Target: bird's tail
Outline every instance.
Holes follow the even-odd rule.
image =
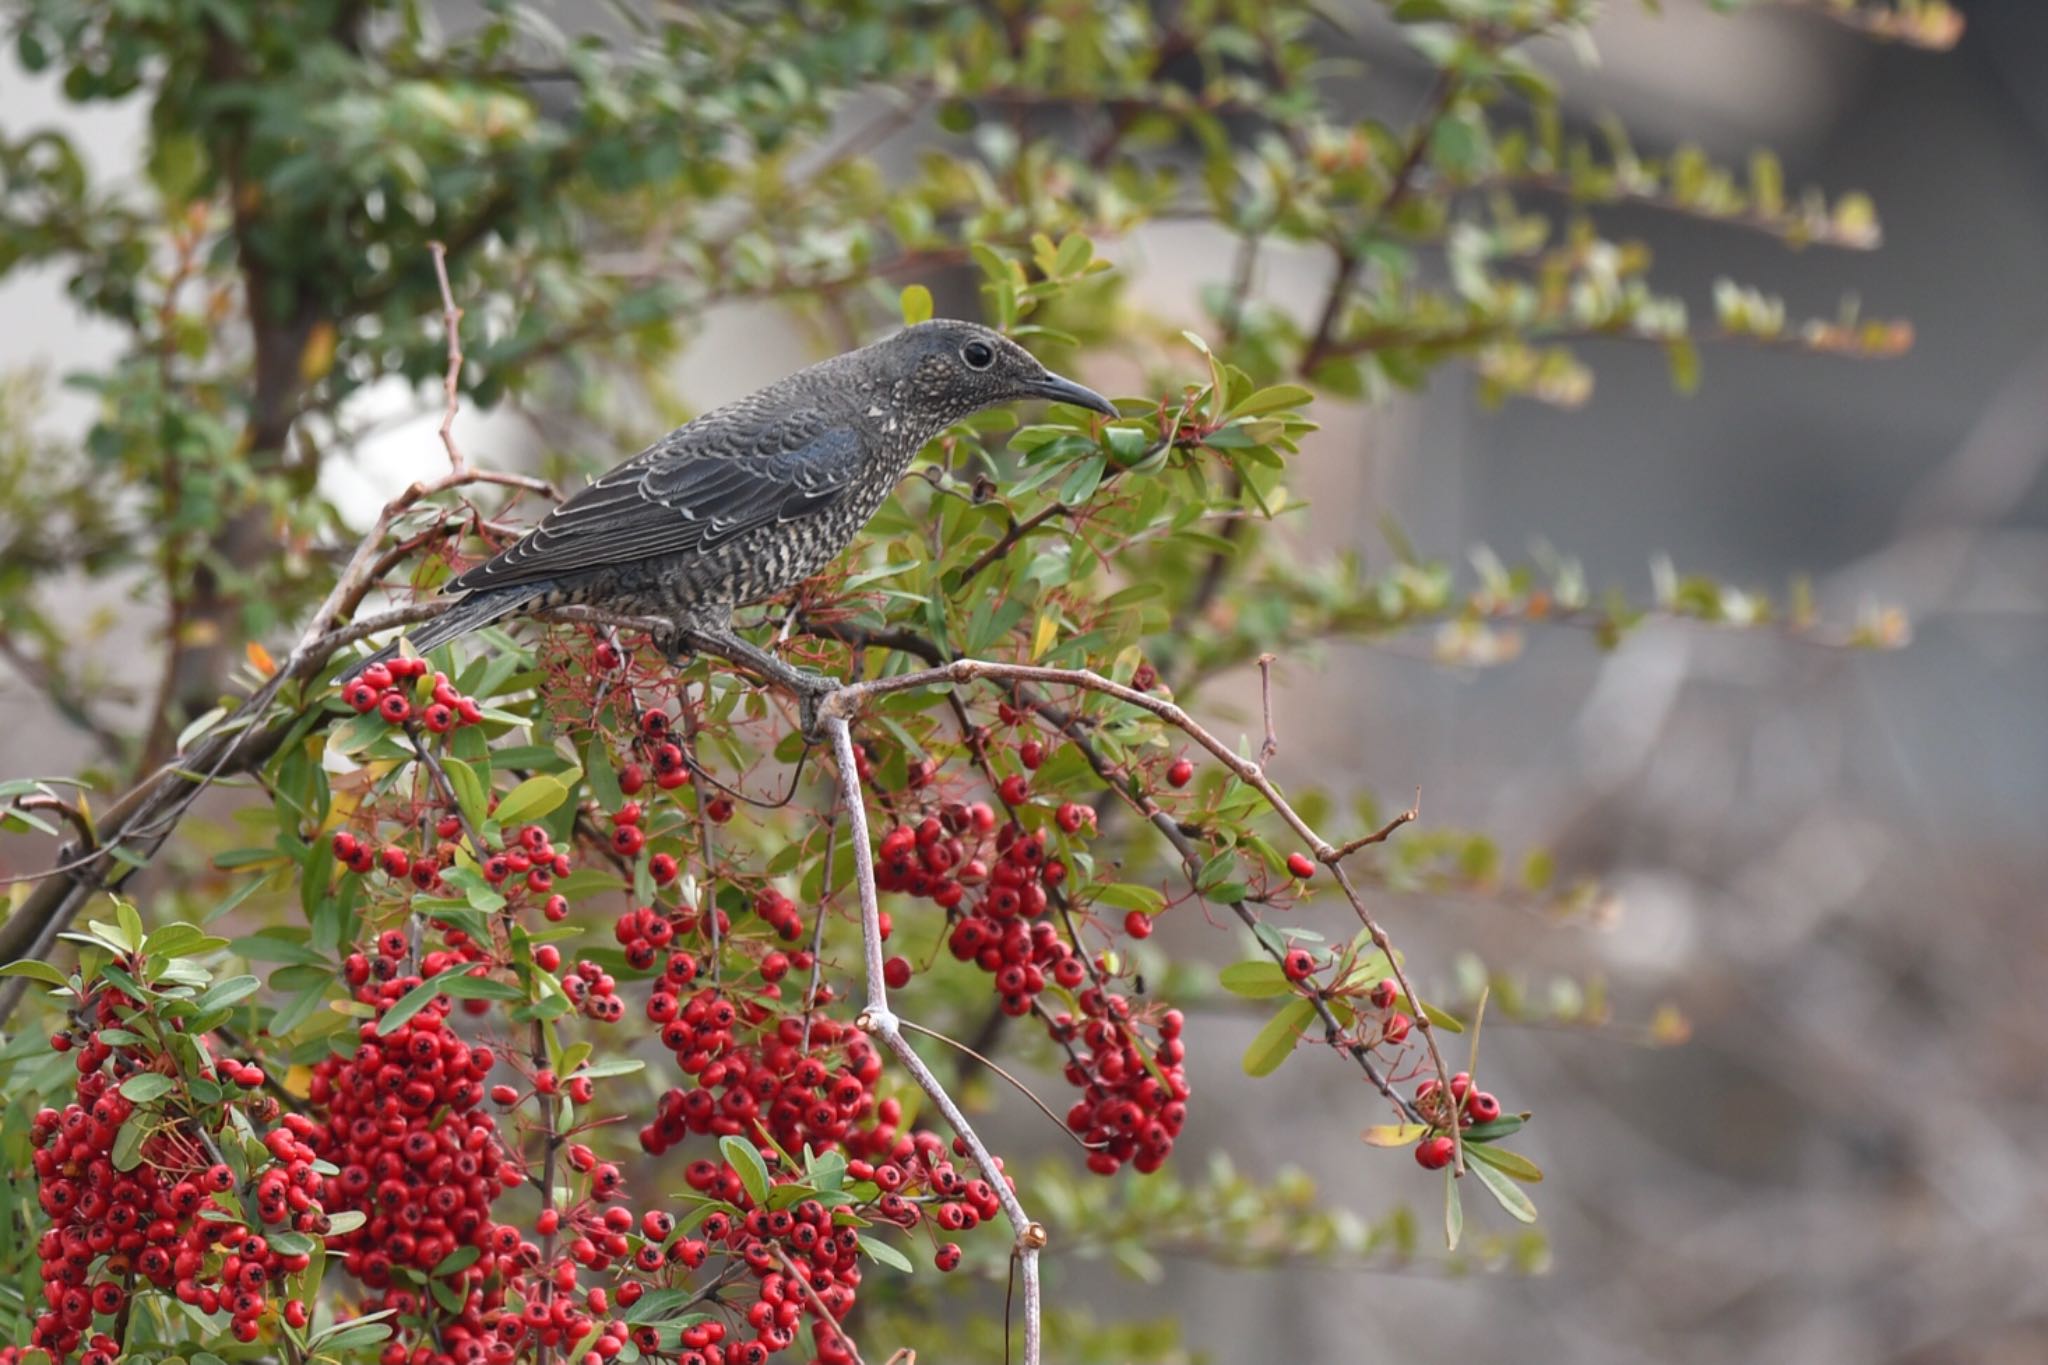
[[[458,602],[442,615],[402,631],[402,638],[410,642],[415,652],[421,654],[517,612],[531,602],[532,594],[515,592],[473,593]],[[395,641],[363,661],[348,666],[341,676],[350,677],[373,664],[387,662],[399,654],[399,643]]]

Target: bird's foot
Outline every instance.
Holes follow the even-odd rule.
[[[840,680],[810,670],[792,669],[789,681],[799,701],[799,730],[806,744],[821,745],[826,739],[820,724],[819,707],[824,698],[840,690],[844,685]]]

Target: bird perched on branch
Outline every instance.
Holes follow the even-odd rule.
[[[892,491],[921,447],[953,423],[987,407],[1034,397],[1117,415],[1100,394],[1051,372],[1014,341],[973,322],[940,319],[915,325],[876,343],[821,362],[682,426],[554,508],[523,539],[454,580],[444,591],[466,594],[444,614],[408,632],[420,652],[515,614],[570,604],[667,619],[673,626],[656,641],[673,660],[696,650],[719,655],[798,693],[806,706],[839,683],[789,665],[735,633],[733,609],[767,599],[825,567],[844,550]],[[361,665],[394,657],[392,645]]]

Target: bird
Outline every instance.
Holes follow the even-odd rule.
[[[654,640],[672,662],[697,652],[715,653],[799,694],[807,717],[816,698],[841,684],[787,663],[739,636],[733,625],[734,609],[774,597],[835,561],[886,500],[921,448],[954,423],[986,408],[1026,399],[1051,400],[1115,417],[1118,409],[1101,394],[1052,372],[1020,345],[996,330],[964,319],[931,319],[813,365],[682,425],[554,507],[520,540],[444,585],[459,601],[404,637],[420,653],[506,618],[572,604],[667,621]],[[399,654],[396,642],[349,669],[351,675]]]

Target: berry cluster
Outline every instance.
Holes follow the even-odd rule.
[[[1492,1093],[1472,1089],[1470,1073],[1460,1072],[1451,1077],[1446,1098],[1444,1086],[1435,1078],[1423,1080],[1416,1089],[1415,1106],[1423,1119],[1438,1128],[1447,1128],[1455,1111],[1460,1129],[1493,1122],[1501,1117],[1502,1107]],[[1455,1159],[1455,1140],[1445,1131],[1423,1139],[1415,1149],[1416,1161],[1426,1169],[1443,1169]]]
[[[1084,1093],[1066,1114],[1069,1127],[1093,1148],[1086,1164],[1098,1174],[1113,1175],[1127,1161],[1143,1174],[1155,1171],[1164,1163],[1185,1121],[1189,1089],[1184,1070],[1183,1017],[1178,1010],[1167,1010],[1158,1021],[1159,1042],[1147,1057],[1130,1021],[1129,1001],[1093,986],[1079,995],[1083,1019],[1062,1013],[1052,1020],[1053,1037],[1070,1048],[1065,1077]]]
[[[647,1018],[660,1026],[660,1038],[694,1085],[669,1089],[659,1100],[653,1122],[641,1130],[641,1143],[649,1153],[663,1153],[692,1133],[723,1136],[764,1131],[786,1151],[846,1149],[850,1154],[867,1154],[892,1142],[900,1112],[894,1100],[875,1101],[871,1089],[881,1072],[881,1057],[861,1032],[824,1017],[811,1019],[807,1051],[804,1020],[794,1016],[775,1017],[761,1001],[736,1000],[712,988],[699,989],[684,1003],[674,991],[676,972],[672,969],[648,1000]],[[872,1114],[873,1126],[860,1126]],[[836,1067],[824,1059],[837,1055]]]
[[[416,717],[429,731],[438,734],[482,722],[483,716],[477,701],[456,691],[444,673],[435,672],[426,706],[416,709],[417,689],[406,686],[425,677],[428,665],[423,658],[411,657],[370,664],[343,688],[343,701],[360,715],[374,712],[390,725],[405,725]]]
[[[144,1139],[131,1169],[117,1169],[115,1148],[123,1127],[137,1111],[103,1064],[114,1051],[93,1040],[78,1054],[82,1070],[73,1101],[63,1109],[38,1111],[29,1131],[40,1204],[53,1223],[39,1240],[44,1306],[33,1327],[31,1343],[62,1362],[84,1345],[84,1365],[112,1365],[121,1349],[111,1336],[89,1333],[95,1319],[119,1316],[136,1282],[167,1291],[204,1314],[227,1311],[237,1340],[256,1341],[273,1287],[310,1263],[305,1251],[285,1252],[271,1242],[283,1232],[310,1237],[326,1230],[326,1217],[316,1198],[321,1183],[303,1138],[313,1125],[294,1115],[265,1139],[270,1157],[249,1189],[258,1218],[270,1236],[232,1217],[215,1199],[236,1189],[237,1179],[197,1120],[168,1114]],[[304,1325],[307,1305],[294,1299],[284,1305],[285,1317]],[[117,1071],[130,1059],[115,1056]]]
[[[1067,875],[1066,864],[1049,853],[1043,830],[1026,831],[1015,820],[1002,824],[988,804],[951,804],[918,823],[889,829],[878,844],[877,888],[927,898],[946,910],[954,923],[946,943],[956,959],[973,962],[994,977],[1002,1011],[1016,1017],[1032,1012],[1048,981],[1072,992],[1089,980],[1088,962],[1045,916]],[[1178,1013],[1165,1015],[1155,1047],[1137,1037],[1128,1001],[1110,992],[1099,980],[1080,993],[1081,1020],[1064,1013],[1049,1020],[1054,1038],[1068,1048],[1067,1079],[1084,1093],[1069,1112],[1069,1125],[1093,1147],[1088,1165],[1101,1174],[1112,1174],[1127,1161],[1149,1173],[1163,1162],[1184,1122],[1187,1090]],[[1055,812],[1055,825],[1073,835],[1092,825],[1092,812],[1068,802]],[[1004,779],[1000,796],[1013,807],[1028,799],[1028,782],[1021,773]],[[885,964],[885,981],[894,988],[908,983],[911,965],[899,956]],[[1030,770],[1045,757],[1036,740],[1020,744],[1020,760]],[[1136,938],[1150,934],[1150,918],[1134,910],[1124,925]]]
[[[352,873],[366,875],[379,870],[395,881],[408,881],[419,890],[443,896],[449,893],[441,874],[455,863],[455,842],[465,837],[460,816],[449,812],[434,820],[434,847],[416,853],[397,842],[381,844],[347,829],[337,830],[330,839],[331,854]],[[509,836],[502,849],[486,848],[479,870],[486,881],[509,898],[518,898],[524,893],[546,898],[543,907],[549,920],[561,920],[568,912],[568,900],[552,893],[555,879],[569,875],[574,865],[568,850],[555,847],[548,832],[540,825],[525,825]],[[490,801],[494,809],[499,798],[494,793]]]
[[[343,1254],[346,1271],[382,1295],[371,1307],[395,1309],[401,1315],[433,1315],[438,1297],[428,1299],[410,1285],[462,1248],[479,1253],[463,1268],[443,1276],[459,1308],[435,1323],[434,1331],[449,1352],[435,1360],[464,1360],[462,1342],[488,1343],[484,1313],[501,1303],[505,1282],[537,1252],[514,1227],[492,1221],[492,1205],[501,1192],[521,1184],[525,1172],[504,1154],[493,1117],[478,1109],[495,1059],[489,1048],[470,1046],[446,1026],[445,1005],[437,998],[386,1036],[374,1021],[361,1024],[358,1045],[350,1057],[327,1057],[314,1066],[308,1098],[325,1114],[311,1138],[314,1151],[338,1170],[326,1179],[324,1202],[328,1210],[356,1209],[366,1216],[359,1226],[330,1240],[330,1250]],[[402,975],[360,986],[356,998],[383,1011],[420,983],[418,975]]]

